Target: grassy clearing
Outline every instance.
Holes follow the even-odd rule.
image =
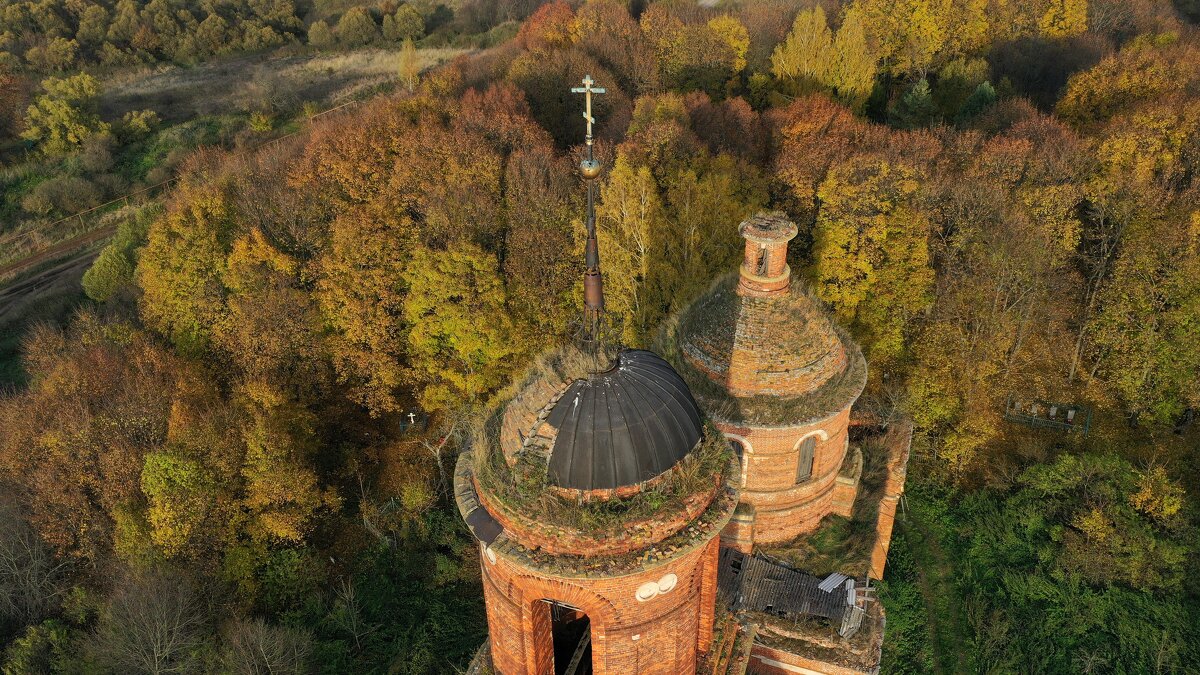
[[[100,98],[102,115],[107,119],[115,119],[132,110],[153,109],[167,122],[176,122],[207,116],[217,117],[236,110],[272,109],[295,109],[305,101],[328,102],[323,108],[348,100],[370,89],[394,84],[398,78],[400,53],[398,49],[390,50],[372,48],[352,52],[290,56],[259,54],[214,60],[195,67],[163,66],[127,72],[109,79]],[[433,48],[419,50],[423,67],[432,67],[464,53],[465,49]]]

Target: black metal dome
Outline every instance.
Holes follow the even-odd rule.
[[[641,483],[670,469],[696,446],[702,435],[701,415],[687,384],[666,361],[650,351],[628,350],[620,353],[612,369],[573,382],[551,410],[547,422],[557,430],[548,465],[550,482],[561,487],[582,490],[610,489]]]

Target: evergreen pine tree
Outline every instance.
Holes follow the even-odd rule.
[[[976,87],[974,91],[963,104],[954,121],[960,124],[964,123],[975,117],[993,104],[997,99],[996,91],[988,81],[984,81]]]
[[[899,128],[910,129],[926,126],[935,119],[936,107],[933,102],[928,81],[923,77],[913,85],[893,106],[889,116],[892,125]]]

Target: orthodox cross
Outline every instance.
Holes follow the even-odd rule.
[[[593,354],[598,352],[603,330],[604,298],[595,220],[595,179],[601,175],[601,164],[594,158],[593,143],[593,127],[595,119],[592,113],[592,95],[606,93],[606,89],[594,86],[596,81],[586,74],[582,80],[583,87],[573,87],[570,92],[585,94],[585,111],[587,156],[580,164],[580,174],[586,180],[587,196],[584,290],[585,309],[581,337]]]
[[[592,127],[595,121],[592,112],[592,94],[606,94],[606,88],[594,87],[595,82],[589,74],[584,76],[582,81],[583,87],[575,87],[571,89],[572,93],[583,93],[585,96],[585,110],[583,116],[587,123],[586,140],[589,152],[589,160],[591,157],[591,148],[593,141]]]

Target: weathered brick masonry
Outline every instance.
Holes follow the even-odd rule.
[[[876,536],[865,575],[877,579],[883,574],[897,505],[903,490],[912,425],[901,423],[888,428],[885,484],[872,477],[863,493],[864,451],[850,445],[851,410],[866,383],[866,363],[858,346],[833,324],[819,304],[793,278],[785,251],[797,228],[780,213],[757,215],[740,224],[746,252],[737,275],[720,281],[681,314],[667,332],[662,352],[673,362],[670,371],[707,416],[738,450],[737,468],[715,477],[711,488],[690,483],[689,493],[628,519],[620,533],[543,523],[527,502],[501,500],[505,483],[490,483],[496,494],[474,476],[471,452],[462,455],[454,482],[460,510],[481,539],[480,556],[489,630],[487,661],[501,675],[552,675],[556,669],[554,646],[555,616],[589,620],[592,672],[604,675],[695,674],[699,665],[722,661],[711,656],[721,546],[749,553],[762,544],[791,551],[790,542],[817,529],[829,514],[852,517],[857,502],[880,500],[876,517],[868,507],[857,512],[875,518]],[[788,618],[786,631],[763,617],[737,617],[757,637],[748,653],[749,672],[848,675],[876,669],[884,624],[881,606],[873,605],[854,642],[839,638],[838,626],[824,628],[825,635],[789,634],[799,624]],[[527,378],[501,412],[494,442],[508,467],[547,460],[560,439],[549,414],[579,375],[546,361],[539,377]],[[675,469],[648,479],[585,491],[549,483],[545,495],[589,505],[660,489]],[[625,424],[606,426],[593,420],[587,434],[628,434]],[[627,406],[627,420],[637,423],[636,406]]]
[[[840,496],[834,494],[848,451],[847,433],[850,411],[865,382],[865,364],[857,347],[845,340],[820,307],[792,278],[786,262],[787,243],[798,231],[782,214],[759,214],[742,223],[739,229],[747,241],[737,284],[719,283],[687,310],[677,330],[678,350],[699,399],[720,430],[739,445],[743,463],[741,500],[747,507],[724,535],[727,545],[744,548],[747,543],[783,543],[815,530],[826,515],[836,512],[847,513],[854,499],[854,481],[841,481]],[[805,452],[805,439],[816,444]]]
[[[501,674],[526,673],[540,675],[553,672],[550,606],[543,600],[553,600],[579,609],[591,619],[592,671],[598,674],[666,673],[694,673],[699,653],[707,652],[711,643],[716,587],[718,540],[715,536],[684,555],[633,574],[605,577],[569,578],[516,563],[503,556],[481,555],[493,666]],[[645,600],[640,591],[649,585],[661,589]]]

